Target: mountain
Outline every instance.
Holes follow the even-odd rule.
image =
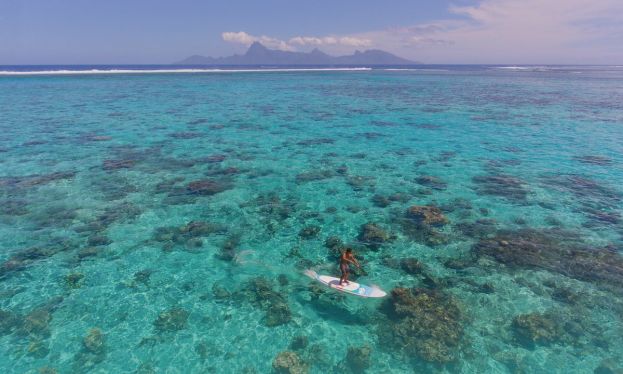
[[[411,65],[417,63],[380,50],[367,50],[363,52],[357,51],[353,55],[337,56],[331,56],[317,49],[315,49],[310,52],[294,52],[268,49],[259,42],[254,42],[243,56],[237,54],[227,57],[221,57],[217,58],[194,55],[176,63],[176,65],[216,65],[220,66],[233,65],[241,66],[242,65],[286,65],[290,66],[295,65],[329,65],[333,66],[337,65],[356,66],[393,65]]]

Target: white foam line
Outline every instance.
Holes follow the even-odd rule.
[[[535,67],[517,66],[500,66],[498,67],[493,67],[493,69],[513,70],[529,70],[540,69],[543,67]]]
[[[325,71],[329,72],[334,71],[368,71],[373,69],[363,67],[361,68],[305,68],[261,69],[161,69],[145,70],[121,69],[101,70],[97,69],[87,70],[58,70],[36,71],[0,71],[0,76],[20,76],[43,75],[85,75],[108,74],[172,74],[183,73],[187,74],[192,73],[234,73],[257,72],[321,72]]]
[[[440,71],[448,71],[450,70],[444,69],[438,69],[430,68],[432,69],[422,68],[387,68],[385,69],[381,69],[384,71],[433,71],[431,72]]]

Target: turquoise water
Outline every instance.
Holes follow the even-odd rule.
[[[282,72],[245,73],[0,77],[0,369],[8,373],[36,373],[45,368],[61,373],[191,373],[270,373],[280,352],[290,351],[290,372],[315,372],[590,373],[597,368],[623,368],[623,276],[621,199],[623,195],[623,69],[610,68],[521,71],[485,68],[420,71]],[[353,247],[365,270],[352,278],[391,292],[383,301],[350,297],[320,287],[302,273],[307,268],[336,276],[340,242]],[[429,205],[430,221],[417,215]]]

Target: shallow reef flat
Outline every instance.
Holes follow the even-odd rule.
[[[138,373],[187,372],[224,373],[475,373],[619,373],[623,371],[623,148],[622,73],[604,75],[597,69],[583,74],[462,69],[454,71],[409,71],[323,72],[69,77],[0,77],[0,320],[0,370],[4,373]],[[380,301],[357,298],[330,290],[302,275],[307,268],[336,276],[339,252],[351,246],[364,269],[353,269],[353,279],[385,288],[389,295]]]

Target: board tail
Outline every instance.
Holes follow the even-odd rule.
[[[304,271],[304,274],[309,277],[313,279],[317,279],[318,275],[316,272],[310,269],[308,269]]]

